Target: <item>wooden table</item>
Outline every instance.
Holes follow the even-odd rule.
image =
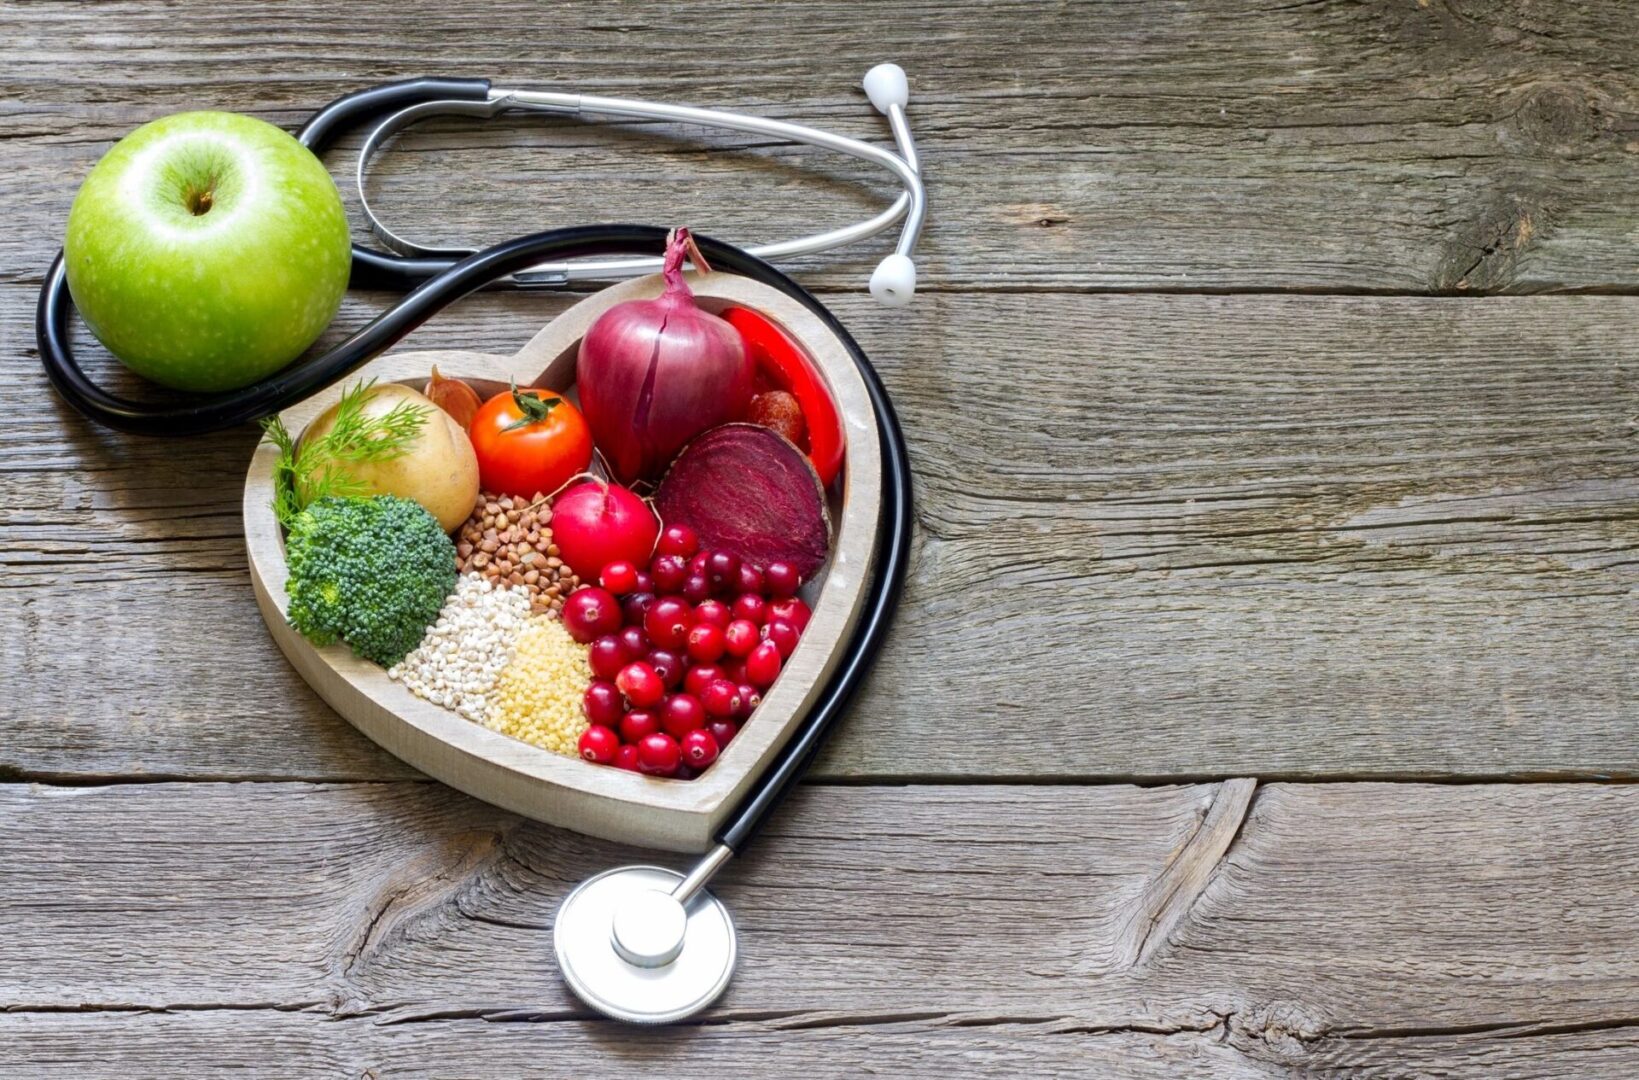
[[[519,5],[411,0],[190,6],[0,4],[0,340],[12,408],[0,438],[0,1058],[15,1077],[685,1075],[1629,1077],[1639,1074],[1639,604],[1639,36],[1625,0],[1558,4],[1470,0],[773,6],[743,2]],[[549,958],[549,922],[566,885],[640,854],[526,822],[417,777],[335,717],[281,660],[252,604],[237,503],[253,431],[179,444],[100,432],[63,410],[34,366],[32,305],[80,178],[112,141],[142,121],[188,107],[239,109],[290,126],[339,93],[405,74],[450,73],[743,108],[882,140],[857,79],[882,58],[907,67],[933,204],[915,307],[887,312],[862,294],[878,249],[796,266],[856,331],[895,393],[914,449],[920,526],[910,588],[868,692],[771,833],[719,883],[742,928],[742,968],[722,1004],[693,1026],[642,1032],[594,1019],[566,993]],[[480,240],[597,218],[686,224],[739,239],[849,221],[891,190],[864,166],[759,139],[520,121],[418,128],[378,170],[381,202],[408,229]],[[415,335],[412,345],[509,351],[568,302],[560,296],[489,294],[461,304]],[[389,298],[355,292],[337,325],[353,327]]]

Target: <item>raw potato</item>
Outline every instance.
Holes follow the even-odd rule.
[[[383,383],[372,388],[362,410],[366,416],[378,416],[405,402],[427,409],[427,418],[415,443],[405,455],[383,462],[351,464],[347,472],[369,488],[369,494],[391,494],[415,500],[433,514],[447,533],[456,529],[469,517],[478,498],[480,470],[468,435],[450,415],[412,388],[394,383]],[[322,436],[334,425],[335,405],[311,423],[301,436],[303,441]]]

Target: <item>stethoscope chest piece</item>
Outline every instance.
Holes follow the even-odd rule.
[[[672,896],[684,877],[674,871],[652,866],[630,866],[613,869],[584,881],[564,898],[554,923],[554,943],[558,965],[568,986],[581,1000],[609,1017],[629,1022],[659,1024],[680,1021],[706,1008],[721,995],[733,975],[737,945],[732,921],[724,905],[705,889],[694,892],[685,906]]]

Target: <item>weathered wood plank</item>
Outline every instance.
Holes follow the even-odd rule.
[[[875,679],[820,767],[822,776],[1639,775],[1632,736],[1639,660],[1639,456],[1634,437],[1639,299],[1610,297],[1492,299],[1053,296],[931,297],[900,315],[848,296],[835,305],[884,369],[909,433],[918,477],[919,541],[910,589]],[[8,673],[0,764],[23,774],[364,778],[406,775],[350,733],[298,682],[266,639],[246,584],[237,503],[252,436],[243,432],[194,442],[179,485],[173,443],[120,438],[64,416],[38,377],[13,384],[21,408],[0,449],[0,656]],[[457,307],[413,338],[417,347],[515,348],[562,300],[488,295]],[[21,353],[28,289],[0,287],[0,352]]]
[[[29,3],[0,7],[0,134],[6,135],[0,199],[10,209],[0,260],[13,280],[35,280],[57,240],[78,178],[110,141],[145,119],[184,108],[237,108],[292,125],[329,98],[383,79],[430,72],[487,75],[509,85],[566,84],[591,91],[740,107],[883,139],[856,81],[872,63],[895,58],[913,75],[913,121],[926,152],[935,208],[921,263],[925,288],[1523,290],[1639,287],[1632,251],[1631,171],[1639,145],[1639,68],[1630,8],[1620,0],[1558,4],[1546,9],[1488,0],[1427,4],[1279,3],[1257,0],[1210,4],[1056,3],[898,4],[889,20],[818,6],[795,15],[761,3],[673,2],[663,10],[613,16],[602,4],[557,3],[550,19],[525,17],[498,0],[461,4],[375,0],[340,7],[240,4],[230,20],[179,19],[167,5]],[[671,147],[624,133],[525,122],[479,131],[466,124],[411,135],[380,172],[380,195],[404,228],[494,240],[552,220],[681,220],[727,236],[769,238],[791,226],[845,223],[889,188],[865,166],[781,145],[750,145],[750,139],[665,130],[688,141]],[[824,287],[858,288],[874,258],[799,263]]]
[[[478,1019],[442,1019],[387,1026],[365,1019],[335,1021],[298,1013],[232,1011],[176,1014],[0,1015],[0,1038],[8,1048],[8,1064],[36,1080],[105,1075],[116,1069],[122,1080],[172,1080],[183,1066],[191,1073],[243,1077],[396,1080],[457,1076],[471,1080],[509,1080],[528,1075],[594,1075],[601,1078],[646,1077],[779,1076],[855,1077],[876,1075],[990,1078],[1098,1076],[1102,1080],[1266,1080],[1279,1074],[1249,1063],[1234,1050],[1198,1033],[1084,1032],[1027,1024],[952,1026],[915,1020],[796,1029],[759,1021],[654,1031],[589,1021],[496,1023]]]
[[[129,1047],[129,1075],[152,1075],[166,1038],[206,1063],[232,1059],[349,1075],[506,1075],[528,1051],[576,1070],[749,1061],[758,1051],[823,1075],[944,1071],[988,1076],[1038,1060],[1034,1074],[1072,1072],[1078,1060],[1100,1075],[1275,1076],[1628,1076],[1639,1064],[1632,1006],[1639,984],[1630,883],[1639,859],[1630,824],[1639,796],[1634,786],[1263,785],[1247,807],[1237,784],[1173,788],[808,788],[719,888],[741,923],[744,963],[724,1002],[700,1026],[644,1034],[588,1020],[561,987],[547,957],[552,909],[569,882],[633,853],[523,822],[428,784],[308,785],[161,784],[88,788],[0,786],[0,909],[10,941],[0,979],[0,1035],[22,1062],[87,1067]],[[1152,888],[1222,820],[1242,817],[1221,857],[1174,902]],[[1178,913],[1156,947],[1136,955],[1129,938],[1176,902]]]

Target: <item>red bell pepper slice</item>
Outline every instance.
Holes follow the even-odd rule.
[[[802,411],[809,444],[806,450],[823,486],[828,487],[840,470],[845,450],[845,434],[840,415],[822,377],[804,352],[775,324],[758,313],[745,308],[729,308],[722,316],[740,331],[761,375],[777,388],[792,393]]]

